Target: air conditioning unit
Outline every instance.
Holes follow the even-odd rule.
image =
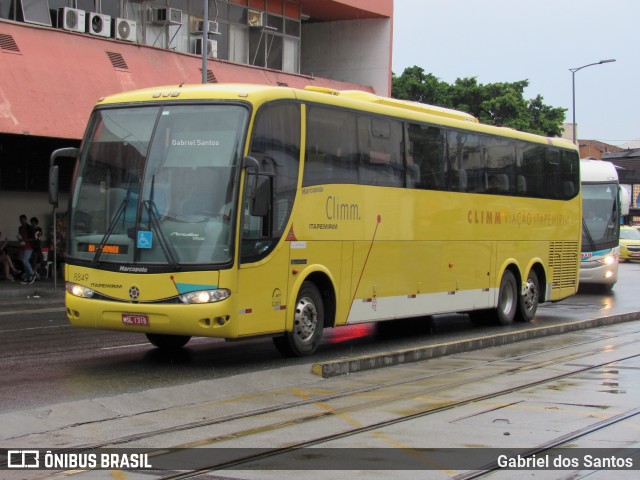
[[[264,23],[263,16],[263,12],[254,10],[248,10],[247,15],[247,24],[251,27],[262,27]]]
[[[90,12],[86,19],[86,32],[96,36],[109,37],[111,34],[111,17],[108,15]]]
[[[121,18],[116,18],[114,23],[112,21],[112,36],[119,40],[131,41],[132,42],[136,41],[137,33],[137,25],[135,21]]]
[[[68,7],[58,8],[58,26],[63,29],[76,32],[85,32],[85,10],[74,9]]]
[[[182,11],[178,9],[173,8],[157,7],[152,7],[148,13],[149,17],[148,19],[151,23],[161,25],[178,25],[182,24]]]
[[[215,21],[209,21],[208,24],[208,29],[207,33],[212,34],[219,34],[219,23]],[[204,21],[202,20],[197,20],[195,24],[195,28],[193,32],[191,33],[203,33],[203,25]]]
[[[217,40],[207,40],[207,56],[213,58],[217,58]],[[202,39],[197,39],[195,45],[195,54],[202,55]]]

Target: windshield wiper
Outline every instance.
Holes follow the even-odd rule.
[[[149,221],[149,226],[156,232],[162,251],[174,270],[180,270],[180,265],[176,258],[175,251],[172,245],[168,242],[164,233],[158,221],[159,216],[154,201],[151,199],[143,201],[143,204],[148,213]],[[152,188],[153,190],[153,183]]]
[[[130,193],[128,189],[126,195],[118,209],[116,213],[112,219],[108,227],[107,231],[103,237],[100,244],[97,249],[92,260],[92,267],[97,266],[104,247],[108,239],[113,232],[117,222],[126,210],[128,204],[130,199]]]
[[[165,257],[173,267],[174,271],[180,269],[180,265],[176,257],[175,251],[172,246],[167,240],[165,235],[158,221],[159,215],[154,201],[155,187],[155,173],[152,177],[150,191],[149,200],[143,201],[143,205],[147,211],[149,220],[149,228],[156,232],[162,250]]]
[[[587,239],[591,245],[592,251],[595,251],[596,246],[585,221],[584,217],[583,216],[582,223],[582,227],[584,235]]]

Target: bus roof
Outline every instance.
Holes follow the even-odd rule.
[[[618,176],[616,168],[611,162],[592,159],[581,159],[580,164],[581,182],[618,182]]]
[[[466,112],[410,101],[383,97],[367,92],[355,90],[338,90],[310,85],[304,89],[254,84],[219,84],[198,84],[161,86],[115,94],[99,100],[98,105],[118,104],[184,100],[214,100],[218,99],[246,101],[256,105],[276,99],[296,99],[339,106],[428,123],[512,138],[551,145],[562,148],[577,149],[573,143],[564,139],[547,137],[519,131],[506,127],[500,127],[478,123],[478,119]]]
[[[477,118],[465,112],[417,102],[384,97],[379,96],[369,92],[354,90],[348,90],[340,91],[321,87],[311,86],[307,86],[304,90],[326,93],[347,98],[399,108],[435,115],[452,118],[454,119],[479,123]]]

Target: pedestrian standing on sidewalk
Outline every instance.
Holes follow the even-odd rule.
[[[32,267],[34,273],[37,279],[40,277],[39,272],[44,264],[44,260],[42,250],[42,242],[43,230],[39,225],[39,221],[37,217],[31,217],[30,222],[33,229],[33,238],[32,245],[33,251],[31,259]]]
[[[4,271],[5,279],[8,281],[14,281],[14,277],[18,275],[21,272],[17,269],[16,269],[11,259],[5,250],[8,240],[7,236],[1,243],[0,241],[0,264]],[[2,232],[0,232],[0,239],[2,236]]]
[[[35,276],[30,263],[30,259],[33,252],[32,242],[34,238],[34,233],[33,228],[29,223],[26,215],[23,214],[19,216],[20,223],[18,239],[22,253],[22,259],[25,271],[25,277],[22,282],[23,284],[35,282]]]

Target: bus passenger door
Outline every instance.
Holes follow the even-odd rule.
[[[238,332],[240,336],[267,334],[277,332],[281,332],[285,329],[286,314],[285,305],[288,286],[288,242],[283,242],[263,261],[248,263],[242,263],[238,271],[238,292],[239,298],[236,303],[240,322]]]
[[[284,331],[286,316],[285,304],[288,287],[288,271],[289,255],[288,242],[280,242],[282,228],[277,225],[283,219],[278,219],[277,202],[273,201],[272,195],[274,178],[270,175],[258,175],[252,174],[247,176],[244,210],[240,243],[238,279],[238,300],[236,304],[238,308],[240,324],[238,330],[240,336],[257,335]],[[279,216],[288,218],[288,212]]]
[[[279,101],[263,105],[256,114],[249,155],[245,160],[244,170],[246,179],[242,204],[238,281],[240,321],[239,335],[254,335],[284,331],[286,318],[286,298],[288,287],[289,242],[283,240],[293,206],[299,175],[301,135],[301,121],[300,104]]]

